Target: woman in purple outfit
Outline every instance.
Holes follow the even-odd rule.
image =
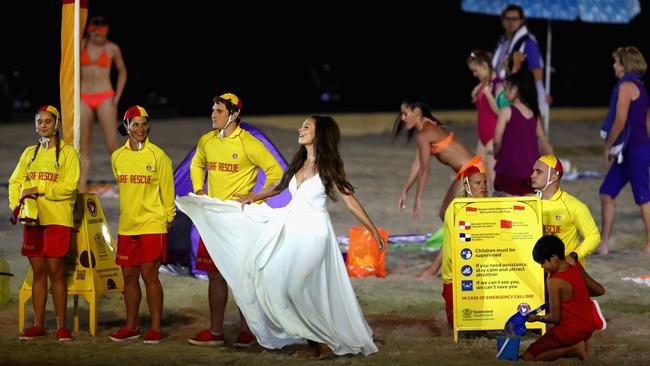
[[[625,185],[631,184],[635,202],[640,208],[646,231],[646,243],[644,251],[650,254],[650,190],[649,186],[650,148],[650,140],[648,133],[650,126],[647,120],[647,112],[649,105],[648,93],[641,79],[647,68],[647,64],[641,52],[635,47],[621,47],[613,52],[615,76],[619,79],[613,90],[610,105],[610,110],[601,133],[605,140],[604,154],[605,166],[609,170],[600,188],[602,222],[601,243],[597,252],[608,255],[610,237],[615,219],[616,210],[615,199]]]
[[[530,71],[523,69],[506,77],[505,84],[506,99],[512,103],[512,105],[501,109],[498,116],[494,139],[494,150],[496,159],[494,189],[496,195],[505,196],[521,196],[531,194],[533,190],[530,184],[530,174],[536,161],[541,154],[553,154],[553,150],[542,128],[540,111],[534,81]]]

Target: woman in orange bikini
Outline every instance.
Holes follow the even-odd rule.
[[[487,171],[480,157],[475,155],[434,117],[427,103],[421,99],[414,98],[412,99],[405,99],[401,105],[401,111],[394,124],[392,135],[393,142],[405,127],[408,131],[408,140],[416,133],[417,153],[411,165],[409,177],[405,183],[398,202],[398,206],[400,213],[406,208],[407,194],[412,185],[417,181],[416,193],[412,213],[413,219],[418,220],[422,218],[421,205],[424,190],[429,171],[429,162],[432,155],[436,157],[440,162],[450,167],[460,176],[468,167],[477,166],[483,174]],[[445,210],[460,188],[460,180],[456,179],[452,182],[443,199],[439,212],[439,216],[443,221]],[[441,258],[440,253],[431,265],[420,274],[418,278],[431,277],[439,272]]]
[[[98,119],[102,128],[107,148],[111,154],[119,145],[116,133],[117,119],[117,106],[123,92],[127,78],[127,72],[121,51],[117,44],[107,40],[108,24],[103,17],[94,17],[89,20],[86,38],[82,40],[82,51],[80,59],[81,69],[81,124],[80,147],[81,168],[80,177],[80,192],[85,192],[90,169],[90,148],[92,140],[92,130],[94,121]],[[111,67],[113,63],[118,71],[116,88],[114,91],[111,79]]]

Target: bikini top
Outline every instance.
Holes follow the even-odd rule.
[[[94,65],[105,68],[111,68],[111,59],[107,52],[105,47],[99,57],[93,62],[90,56],[87,48],[84,48],[81,54],[80,59],[80,64],[83,66]]]
[[[430,143],[430,149],[431,155],[437,155],[441,153],[446,150],[449,145],[453,142],[454,138],[454,134],[453,132],[449,132],[449,134],[442,139],[434,143],[434,142]]]
[[[437,155],[446,150],[447,147],[453,142],[454,136],[453,132],[449,132],[447,136],[436,142],[430,143],[430,151],[431,155]],[[428,120],[432,125],[437,127],[440,126],[439,123],[432,121]]]

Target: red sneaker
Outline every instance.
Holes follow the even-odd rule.
[[[149,330],[144,337],[144,343],[147,344],[156,344],[161,342],[163,337],[162,332],[156,331],[152,329],[149,329]]]
[[[255,338],[251,332],[242,330],[239,334],[234,344],[235,347],[246,348],[253,346],[256,342]]]
[[[71,333],[69,329],[64,327],[63,328],[59,328],[57,331],[57,340],[60,341],[71,341],[72,339]]]
[[[120,342],[133,339],[139,338],[141,334],[140,328],[139,328],[135,330],[129,330],[127,326],[123,326],[115,333],[109,335],[109,337],[112,341],[116,342]]]
[[[599,304],[595,299],[591,299],[592,307],[592,312],[595,325],[597,330],[605,330],[607,326],[607,322],[600,308]]]
[[[19,336],[19,340],[23,340],[27,341],[35,339],[35,338],[45,336],[46,334],[45,330],[41,327],[37,326],[33,326],[27,328],[23,330],[23,333]]]
[[[190,344],[202,346],[224,345],[224,334],[222,333],[218,335],[214,335],[209,328],[201,331],[194,337],[187,340]]]

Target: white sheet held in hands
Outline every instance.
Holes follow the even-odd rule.
[[[176,197],[177,206],[191,218],[201,235],[212,258],[230,287],[236,300],[259,344],[268,348],[277,348],[296,343],[304,343],[306,339],[327,344],[336,355],[361,353],[368,355],[378,350],[372,339],[372,331],[365,320],[348,276],[326,206],[326,194],[319,175],[306,180],[297,188],[295,175],[288,185],[293,199],[285,208],[273,209],[265,204],[248,204],[242,210],[240,202],[223,201],[205,196]]]

